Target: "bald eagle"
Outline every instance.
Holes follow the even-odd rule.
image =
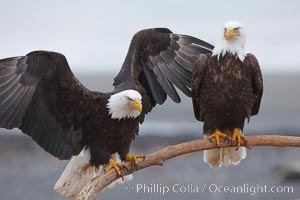
[[[219,145],[220,138],[231,138],[231,142],[236,143],[237,150],[234,148],[228,148],[204,151],[204,161],[213,167],[235,165],[247,156],[245,147],[239,148],[242,140],[246,141],[245,137],[242,132],[243,131],[245,119],[258,113],[263,92],[263,83],[261,71],[257,60],[254,55],[245,53],[245,31],[241,23],[232,21],[224,24],[224,34],[220,42],[216,45],[211,53],[204,54],[200,55],[195,64],[192,77],[192,96],[195,118],[200,121],[204,122],[204,137],[210,139],[215,138],[216,144]]]
[[[176,103],[180,103],[180,98],[174,86],[178,87],[186,96],[191,96],[191,81],[193,65],[199,55],[210,51],[211,45],[196,38],[184,35],[174,34],[169,30],[164,28],[142,30],[135,34],[131,42],[126,58],[120,71],[114,80],[114,91],[107,93],[103,93],[89,90],[80,83],[73,74],[65,57],[61,54],[53,52],[41,51],[31,52],[25,56],[15,57],[0,60],[0,127],[9,129],[18,128],[28,135],[47,152],[60,159],[69,159],[74,156],[56,184],[54,189],[63,195],[69,197],[75,197],[85,184],[93,178],[95,174],[100,173],[102,165],[106,165],[105,170],[115,169],[120,176],[122,164],[111,157],[118,153],[121,160],[137,162],[137,158],[144,156],[129,154],[130,144],[139,130],[139,124],[144,121],[145,114],[149,113],[156,104],[163,104],[168,96]]]

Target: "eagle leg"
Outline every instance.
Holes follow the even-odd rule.
[[[220,138],[224,138],[227,142],[229,140],[226,134],[221,132],[219,129],[216,129],[208,138],[208,140],[212,142],[212,139],[215,138],[216,145],[219,146],[220,146]]]
[[[114,169],[119,176],[121,176],[121,171],[119,171],[123,168],[124,168],[123,164],[120,163],[112,159],[110,159],[109,162],[105,168],[105,172],[110,171],[108,170]]]
[[[133,155],[135,154],[128,154],[130,153],[126,154],[125,159],[126,162],[129,161],[133,164],[136,165],[138,164],[138,160],[136,159],[141,158],[144,160],[145,159],[145,155],[143,154]]]
[[[243,140],[246,145],[247,143],[247,142],[246,138],[240,130],[241,129],[235,128],[233,130],[232,136],[231,140],[232,138],[232,143],[236,142],[236,149],[238,150],[241,144],[241,140]]]

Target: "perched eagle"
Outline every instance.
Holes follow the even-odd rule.
[[[192,94],[194,113],[197,120],[204,122],[204,137],[210,139],[215,138],[216,144],[219,145],[220,138],[227,138],[231,137],[231,142],[236,143],[236,148],[228,148],[204,151],[204,161],[213,167],[235,165],[247,156],[245,147],[239,148],[242,139],[246,142],[245,137],[242,132],[243,131],[245,119],[258,113],[263,91],[263,83],[261,71],[257,60],[253,54],[245,54],[245,31],[242,25],[238,22],[229,22],[224,25],[224,34],[220,42],[216,45],[211,53],[204,54],[200,55],[195,64],[192,77]]]
[[[193,65],[200,53],[208,53],[211,46],[205,42],[189,36],[174,34],[169,30],[164,28],[142,30],[134,35],[121,70],[114,80],[115,91],[104,93],[91,91],[84,87],[75,77],[69,67],[66,58],[59,53],[43,51],[32,52],[25,56],[9,58],[0,60],[0,127],[9,129],[18,128],[28,135],[47,152],[60,159],[69,159],[74,156],[55,186],[55,190],[68,197],[75,197],[83,186],[98,173],[97,168],[103,169],[102,165],[106,164],[105,171],[114,168],[119,175],[122,164],[111,157],[117,152],[122,161],[132,161],[136,163],[138,158],[144,156],[128,154],[131,142],[138,133],[140,123],[144,121],[145,114],[149,113],[156,104],[163,104],[168,96],[177,103],[181,101],[174,85],[187,95],[191,97],[191,82]]]

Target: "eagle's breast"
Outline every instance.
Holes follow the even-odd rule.
[[[231,79],[240,80],[247,78],[246,77],[245,69],[243,67],[243,63],[238,59],[236,57],[229,54],[227,54],[219,60],[216,57],[212,57],[212,64],[210,65],[213,69],[211,70],[213,71],[212,76],[212,80],[215,82],[223,82],[227,79]]]

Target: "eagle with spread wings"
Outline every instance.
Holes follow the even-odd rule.
[[[134,155],[129,153],[130,145],[132,141],[139,132],[139,124],[143,122],[145,115],[151,111],[157,104],[163,104],[168,96],[176,103],[181,102],[175,87],[179,88],[186,96],[191,96],[191,87],[192,69],[197,58],[201,54],[210,52],[213,46],[196,38],[184,35],[176,34],[165,28],[154,28],[140,31],[134,35],[121,70],[114,80],[114,91],[106,93],[92,91],[84,87],[73,74],[65,57],[59,53],[44,51],[31,52],[25,56],[15,57],[0,60],[0,127],[8,129],[18,128],[24,133],[28,135],[47,152],[60,159],[72,159],[55,186],[55,190],[67,197],[73,197],[77,195],[86,183],[92,179],[104,164],[103,170],[115,169],[120,176],[122,164],[112,157],[116,152],[122,160],[135,162],[144,155]]]

